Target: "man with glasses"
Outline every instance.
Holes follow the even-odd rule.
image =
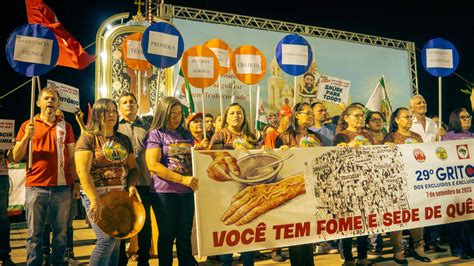
[[[414,132],[420,135],[425,143],[434,142],[441,139],[447,132],[442,127],[438,128],[438,126],[433,120],[426,116],[427,108],[427,104],[423,96],[419,95],[415,95],[410,98],[410,110],[412,111],[413,117],[412,116],[413,123],[410,131]],[[439,225],[435,226],[425,227],[424,233],[425,247],[425,251],[432,250],[436,252],[445,252],[448,250],[439,246],[440,227]]]

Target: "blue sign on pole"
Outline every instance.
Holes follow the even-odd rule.
[[[163,22],[157,22],[149,26],[144,32],[141,44],[145,58],[153,65],[159,68],[166,68],[175,65],[181,58],[184,48],[184,41],[179,31],[171,24]]]
[[[445,77],[451,75],[456,69],[458,65],[459,61],[459,56],[457,50],[454,45],[450,42],[441,38],[432,39],[425,44],[422,51],[422,62],[423,66],[427,72],[434,76],[439,77]]]
[[[299,76],[305,73],[309,68],[311,64],[313,55],[312,50],[310,45],[304,38],[299,35],[295,34],[291,34],[284,37],[278,44],[276,48],[276,56],[277,62],[281,69],[286,73],[293,76]]]
[[[56,37],[52,31],[48,28],[39,24],[26,24],[15,29],[8,39],[6,45],[6,54],[7,60],[11,67],[19,74],[30,77],[37,76],[47,73],[56,65],[59,55],[59,46]]]

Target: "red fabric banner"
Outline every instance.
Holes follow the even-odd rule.
[[[78,69],[84,69],[95,60],[95,56],[91,56],[85,51],[81,45],[67,30],[58,20],[53,10],[46,5],[42,0],[25,0],[28,19],[28,23],[33,24],[41,24],[51,29],[57,37],[60,49],[57,65]]]

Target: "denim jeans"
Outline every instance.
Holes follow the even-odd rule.
[[[10,189],[9,180],[9,176],[0,176],[0,260],[3,259],[8,258],[11,251],[10,242],[10,227],[8,215],[7,210],[9,203],[9,187]]]
[[[424,229],[424,241],[426,245],[434,245],[439,244],[439,240],[441,228],[442,225],[436,225],[432,226],[426,227]]]
[[[28,228],[27,243],[27,265],[41,266],[43,258],[43,230],[45,221],[48,214],[48,209],[53,232],[51,263],[57,265],[67,264],[64,260],[64,256],[67,243],[67,224],[70,211],[71,191],[70,187],[62,186],[54,187],[26,187],[26,216]]]
[[[193,193],[151,193],[151,202],[155,215],[156,213],[159,233],[158,240],[158,257],[160,266],[171,266],[173,262],[173,243],[176,238],[176,246],[179,265],[190,266],[197,264],[192,254],[191,241],[191,235],[194,212],[194,202]]]
[[[100,229],[97,224],[91,223],[91,226],[96,236],[97,241],[96,245],[91,254],[90,258],[89,265],[94,266],[103,266],[107,265],[112,266],[116,266],[118,263],[119,257],[120,239],[115,238],[110,236]],[[88,213],[91,203],[86,195],[82,194],[81,196],[82,202],[86,210],[86,213]]]
[[[474,232],[473,221],[463,221],[461,222],[453,223],[449,224],[451,232],[450,237],[450,248],[452,256],[460,256],[464,254],[473,254],[474,250]]]
[[[75,207],[75,200],[71,198],[70,211],[70,213],[67,224],[67,243],[66,250],[72,252],[73,250],[73,231],[74,231],[72,223],[73,223],[73,210]],[[52,229],[50,220],[49,219],[48,215],[45,221],[45,223],[43,233],[43,254],[45,255],[49,255],[50,253],[50,233]],[[72,187],[71,189],[71,194],[72,192]]]

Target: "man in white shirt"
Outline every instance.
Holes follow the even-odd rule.
[[[415,95],[410,98],[410,109],[413,114],[413,124],[410,130],[414,132],[419,134],[422,138],[424,142],[432,142],[436,141],[437,137],[443,137],[446,133],[442,127],[438,129],[438,125],[434,121],[428,117],[426,117],[427,104],[423,96],[419,95]]]
[[[424,142],[434,142],[441,139],[446,133],[443,127],[439,127],[434,121],[426,116],[427,104],[423,96],[419,95],[415,95],[410,98],[410,109],[413,115],[413,124],[410,130],[414,132],[419,134],[422,138]],[[433,250],[437,252],[443,252],[448,251],[439,245],[439,238],[440,226],[425,227],[424,233],[425,251],[429,250]]]

